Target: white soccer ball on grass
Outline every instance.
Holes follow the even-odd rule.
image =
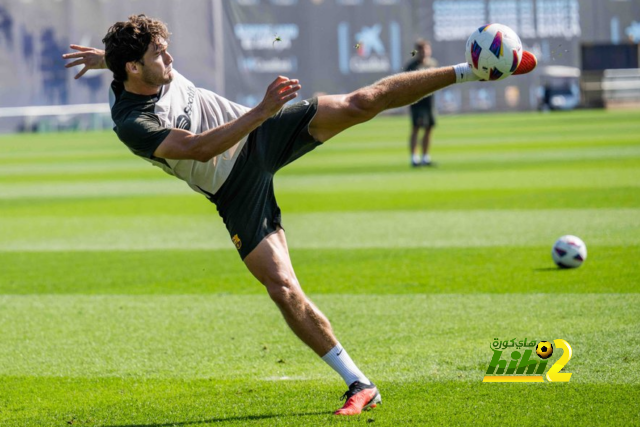
[[[553,246],[552,251],[552,257],[557,266],[564,268],[576,268],[581,266],[587,257],[587,249],[585,243],[578,237],[571,235],[565,235],[558,239]]]

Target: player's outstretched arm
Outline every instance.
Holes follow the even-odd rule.
[[[173,129],[154,152],[154,156],[167,159],[191,159],[205,162],[222,153],[230,148],[269,118],[276,114],[285,103],[297,97],[297,92],[302,88],[298,80],[280,76],[267,88],[265,96],[260,104],[237,119],[218,127],[209,130],[200,134],[196,134],[180,129]]]
[[[105,51],[95,48],[71,44],[70,47],[78,52],[67,53],[62,55],[63,59],[76,59],[76,60],[66,64],[64,68],[69,68],[80,65],[84,66],[74,78],[77,79],[84,75],[89,69],[102,69],[107,68],[105,60]]]

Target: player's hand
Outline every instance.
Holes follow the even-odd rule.
[[[277,113],[281,109],[284,104],[298,96],[297,92],[302,88],[297,79],[290,79],[283,76],[279,76],[268,87],[264,98],[258,107],[264,113],[266,117],[270,117]]]
[[[62,55],[62,59],[73,59],[78,58],[76,60],[66,64],[64,68],[69,68],[80,65],[84,66],[74,78],[77,79],[84,75],[89,69],[100,69],[107,68],[104,56],[105,56],[105,52],[99,49],[72,44],[71,43],[70,48],[75,50],[78,52],[67,53]]]

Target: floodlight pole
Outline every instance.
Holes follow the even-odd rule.
[[[211,0],[212,8],[212,21],[213,29],[212,33],[214,52],[214,90],[221,96],[225,96],[225,77],[224,54],[224,45],[223,41],[224,37],[224,19],[223,0]]]

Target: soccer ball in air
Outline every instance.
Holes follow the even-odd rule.
[[[523,49],[521,41],[517,34],[507,26],[500,24],[490,24],[481,27],[472,34],[467,41],[466,48],[466,61],[471,65],[473,72],[483,80],[500,80],[509,76],[515,72],[522,58]]]
[[[547,341],[542,341],[537,344],[536,349],[536,354],[542,359],[546,359],[550,357],[553,353],[553,347],[551,343]]]
[[[557,266],[564,268],[575,268],[580,267],[587,257],[587,251],[585,243],[578,237],[570,235],[565,235],[558,239],[553,246],[552,251],[552,257]]]

